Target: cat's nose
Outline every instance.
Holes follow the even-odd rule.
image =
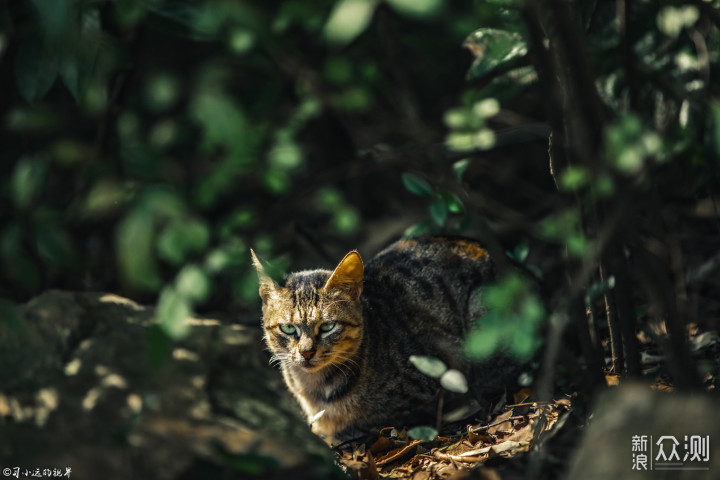
[[[305,360],[309,360],[312,358],[316,351],[315,349],[309,349],[311,350],[304,351],[300,351],[300,353],[303,357]]]

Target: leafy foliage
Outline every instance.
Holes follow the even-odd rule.
[[[627,321],[622,349],[633,358],[632,332],[653,318],[669,318],[676,377],[692,367],[682,351],[682,320],[671,299],[684,308],[682,261],[663,262],[663,253],[687,249],[672,232],[691,223],[684,214],[692,205],[715,201],[720,153],[720,106],[717,83],[720,37],[716,1],[569,2],[552,0],[449,2],[434,0],[343,0],[262,2],[97,0],[92,2],[20,0],[0,5],[0,70],[3,158],[0,185],[0,295],[18,302],[48,288],[111,290],[158,304],[158,331],[174,340],[188,333],[182,319],[192,310],[254,311],[257,299],[256,279],[248,260],[248,247],[278,259],[276,268],[314,266],[347,250],[347,244],[376,246],[379,238],[437,233],[479,236],[503,267],[503,252],[545,286],[537,290],[526,277],[508,273],[482,294],[490,310],[468,342],[468,352],[482,358],[501,346],[526,359],[538,350],[545,327],[549,337],[562,335],[566,324],[582,331],[588,323],[575,303],[595,308],[598,301]],[[595,367],[602,363],[590,340],[600,332],[586,332],[582,355]]]

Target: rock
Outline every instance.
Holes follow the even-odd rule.
[[[311,433],[285,388],[278,372],[269,367],[259,329],[215,319],[190,319],[192,332],[183,342],[171,343],[154,327],[153,310],[114,295],[49,291],[20,308],[20,322],[0,324],[0,468],[72,470],[71,478],[104,480],[146,478],[166,479],[197,478],[337,478],[342,476],[333,464],[332,453]]]
[[[643,385],[630,383],[611,389],[600,397],[590,424],[572,460],[567,478],[572,479],[580,478],[588,480],[613,479],[716,479],[720,468],[720,409],[717,399],[705,394],[661,393]],[[701,439],[709,439],[707,451],[699,454],[693,462],[692,443],[698,441],[695,450],[702,449]],[[647,461],[644,465],[637,465],[638,455],[644,455]],[[678,457],[672,457],[673,443]],[[664,452],[658,460],[661,446]],[[634,442],[637,448],[634,452]]]

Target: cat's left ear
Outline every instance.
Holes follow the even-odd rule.
[[[362,292],[364,267],[361,257],[357,251],[351,251],[343,258],[333,272],[323,288],[326,293],[334,291],[343,291],[349,294],[356,301]]]
[[[259,293],[264,303],[268,298],[268,297],[279,288],[278,286],[267,273],[253,250],[250,249],[253,264],[257,271],[259,282]]]

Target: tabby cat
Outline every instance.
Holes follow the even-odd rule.
[[[487,251],[474,241],[462,238],[429,237],[398,241],[381,252],[365,265],[357,251],[348,252],[333,271],[321,270],[302,271],[289,276],[284,286],[279,286],[266,273],[253,251],[252,258],[258,273],[263,307],[264,339],[281,369],[285,382],[310,420],[325,411],[313,424],[313,431],[332,444],[377,427],[411,425],[421,422],[434,424],[441,387],[438,380],[422,373],[408,360],[412,354],[440,358],[447,366],[464,372],[475,388],[473,393],[484,397],[491,390],[503,387],[493,366],[471,367],[463,357],[463,338],[483,311],[480,299],[483,285],[494,277],[494,268]]]

